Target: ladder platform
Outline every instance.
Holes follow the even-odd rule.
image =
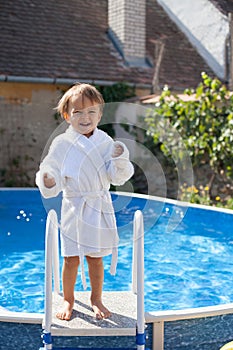
[[[110,310],[112,314],[110,318],[101,320],[97,320],[94,316],[90,303],[90,292],[75,292],[75,302],[71,320],[68,321],[56,319],[56,313],[62,308],[63,302],[63,298],[62,294],[53,293],[53,304],[52,319],[51,334],[54,336],[127,336],[136,336],[137,308],[137,296],[130,292],[122,292],[103,292],[103,304]]]

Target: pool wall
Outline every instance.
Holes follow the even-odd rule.
[[[228,305],[184,310],[154,312],[145,314],[147,339],[146,344],[146,349],[157,350],[219,350],[221,346],[233,339],[233,304]],[[13,350],[38,350],[42,346],[41,335],[43,314],[20,313],[0,311],[0,350],[4,343],[4,349]],[[87,349],[92,347],[107,348],[110,343],[112,348],[127,347],[135,347],[135,337],[121,337],[117,336],[109,337],[94,337],[58,337],[54,338],[54,346],[87,347]]]
[[[15,350],[39,350],[39,348],[43,346],[41,338],[42,324],[43,314],[21,313],[9,312],[0,310],[0,349]],[[93,333],[93,336],[72,337],[66,336],[58,336],[53,338],[53,347],[83,347],[88,349],[95,348],[113,348],[117,348],[121,347],[126,348],[135,348],[135,337],[129,336],[95,336]],[[152,349],[152,325],[148,325],[147,329],[148,337],[146,343],[147,349]]]
[[[230,304],[182,310],[163,311],[146,313],[145,318],[147,323],[152,324],[152,350],[187,350],[191,348],[193,350],[219,350],[224,344],[233,339],[233,303]]]

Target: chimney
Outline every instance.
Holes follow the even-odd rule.
[[[146,0],[108,0],[108,14],[109,34],[115,45],[121,54],[130,66],[147,66],[145,56],[146,58],[146,49],[145,45],[146,31]]]

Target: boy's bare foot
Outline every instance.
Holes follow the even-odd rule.
[[[101,300],[91,300],[91,305],[96,318],[97,319],[105,319],[110,317],[111,316],[111,312],[104,306]]]
[[[74,301],[70,302],[66,300],[64,300],[64,303],[62,311],[58,312],[57,311],[56,317],[59,319],[64,320],[68,320],[66,321],[70,320],[72,313],[73,309]]]

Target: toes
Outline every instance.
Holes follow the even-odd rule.
[[[111,316],[111,312],[102,305],[101,306],[93,305],[92,308],[96,318],[97,319],[99,320],[109,318]]]
[[[56,315],[57,318],[62,320],[66,320],[69,321],[71,317],[72,313],[68,312],[58,312]]]
[[[103,319],[103,314],[98,307],[94,306],[92,306],[92,309],[97,320],[99,320]]]
[[[99,312],[95,314],[96,319],[99,320],[103,319],[105,317],[102,315],[103,314]]]
[[[104,318],[108,318],[111,317],[111,312],[107,310],[108,311],[104,313]]]
[[[68,313],[70,314],[66,314],[64,318],[64,320],[69,321],[71,318],[71,314],[73,313]]]
[[[60,311],[58,313],[57,311],[56,317],[61,320],[64,320],[69,321],[71,318],[73,310],[73,307],[74,301],[70,300],[72,301],[64,300],[64,304]]]
[[[64,313],[57,313],[56,316],[57,318],[63,320],[64,319],[63,316],[64,318],[63,314]]]

